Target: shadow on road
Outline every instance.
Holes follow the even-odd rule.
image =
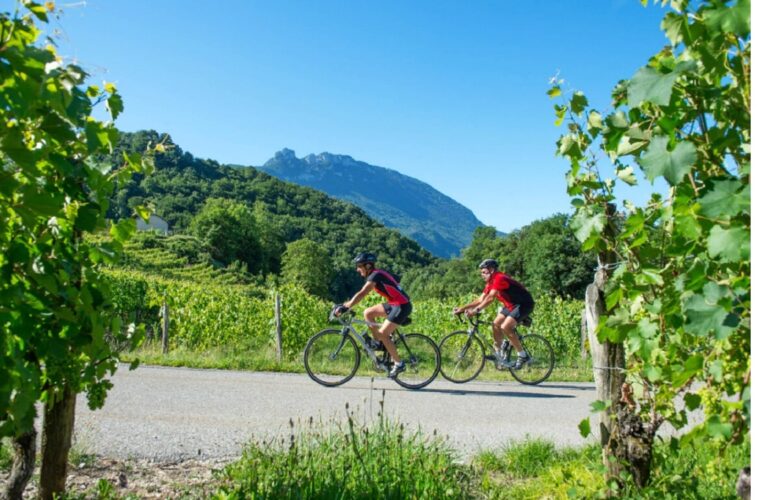
[[[577,396],[565,394],[556,394],[541,392],[502,391],[498,390],[491,391],[485,390],[457,389],[448,389],[424,388],[413,392],[426,393],[445,394],[461,396],[462,395],[502,397],[515,397],[524,398],[547,399],[574,398]],[[400,391],[411,392],[411,390],[403,388],[386,388],[388,392]]]
[[[550,383],[546,383],[537,387],[551,389],[560,389],[582,391],[595,391],[596,389],[594,385],[571,385],[567,383],[558,383],[554,384]]]

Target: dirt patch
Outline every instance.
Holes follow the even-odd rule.
[[[232,459],[200,460],[188,460],[171,463],[161,463],[144,460],[120,460],[104,458],[91,458],[84,462],[70,468],[67,479],[67,493],[73,498],[161,498],[165,499],[190,498],[209,498],[217,491],[220,482],[216,474]],[[24,498],[35,498],[37,493],[39,476],[38,468],[24,493]],[[0,484],[5,485],[10,471],[0,471]]]

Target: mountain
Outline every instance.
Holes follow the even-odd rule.
[[[322,191],[336,198],[348,201],[360,207],[372,217],[388,227],[395,228],[415,240],[435,255],[443,257],[457,256],[463,248],[471,242],[474,229],[483,225],[469,209],[425,183],[391,169],[375,166],[356,160],[349,156],[326,153],[311,154],[299,160],[291,149],[282,149],[260,169],[280,179]]]
[[[361,282],[352,262],[353,256],[362,251],[370,251],[377,254],[383,266],[400,276],[413,268],[421,268],[434,262],[435,258],[415,241],[396,230],[384,226],[352,203],[334,198],[318,190],[285,181],[254,168],[234,168],[209,159],[200,159],[185,151],[165,134],[150,130],[121,134],[119,143],[111,155],[102,158],[101,162],[117,166],[124,162],[123,153],[145,152],[148,143],[156,144],[162,141],[166,150],[154,154],[155,172],[148,176],[136,175],[114,194],[109,214],[112,219],[131,217],[134,205],[154,205],[156,214],[168,222],[174,234],[189,234],[194,218],[211,199],[227,199],[252,208],[263,224],[262,232],[270,235],[263,248],[249,248],[255,260],[265,261],[262,278],[269,274],[281,275],[281,256],[288,244],[301,239],[309,239],[323,246],[329,253],[334,275],[330,288],[331,296],[336,300],[346,299],[359,289]],[[188,248],[185,252],[197,255],[200,249]]]

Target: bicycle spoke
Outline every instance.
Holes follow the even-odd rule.
[[[449,380],[456,383],[462,383],[467,382],[475,378],[479,374],[483,367],[485,362],[483,348],[478,340],[468,335],[466,331],[457,331],[448,335],[441,341],[440,345],[441,357],[441,371],[444,377]]]
[[[405,388],[417,389],[426,386],[436,377],[440,369],[440,353],[438,347],[430,338],[420,334],[409,334],[397,339],[396,344],[399,354],[406,365],[406,370],[397,376],[396,382]]]
[[[521,341],[530,359],[523,367],[517,370],[510,369],[512,376],[523,384],[534,385],[546,380],[552,372],[554,365],[554,352],[551,346],[547,340],[539,335],[535,334],[521,336]]]
[[[308,341],[304,354],[304,363],[306,371],[311,378],[322,385],[331,386],[339,385],[348,381],[358,369],[360,361],[360,352],[358,347],[351,337],[344,335],[339,330],[325,330],[315,335]]]

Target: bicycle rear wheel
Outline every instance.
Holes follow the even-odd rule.
[[[360,349],[351,336],[343,334],[340,330],[327,329],[315,334],[308,342],[304,351],[304,366],[311,379],[324,386],[338,386],[350,380],[356,372],[360,363]]]
[[[523,384],[530,385],[535,385],[544,381],[550,376],[554,366],[554,352],[549,342],[542,336],[536,334],[520,335],[520,340],[524,348],[530,359],[523,367],[517,370],[510,368],[510,372],[514,378]]]
[[[413,333],[395,337],[395,345],[399,355],[407,368],[395,378],[395,382],[408,389],[419,389],[426,386],[434,380],[439,372],[441,359],[440,352],[435,342],[430,338],[422,334]]]
[[[465,331],[455,331],[444,337],[440,343],[440,350],[442,359],[441,366],[441,372],[444,378],[455,383],[464,383],[475,379],[483,368],[485,363],[484,350],[482,343],[477,339],[471,336]]]

